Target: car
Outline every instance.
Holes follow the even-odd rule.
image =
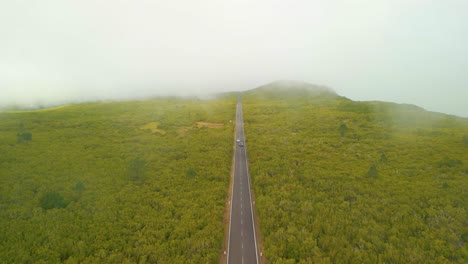
[[[236,142],[239,143],[240,143],[240,139],[237,139]]]
[[[239,142],[239,146],[242,147],[244,146],[244,143],[243,142]]]

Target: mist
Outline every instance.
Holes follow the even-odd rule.
[[[288,1],[226,1],[212,0],[190,1],[113,1],[109,0],[93,1],[28,0],[24,1],[1,1],[0,6],[0,107],[15,105],[21,106],[46,105],[95,100],[140,98],[159,95],[195,95],[248,90],[279,79],[298,80],[331,87],[339,94],[355,100],[377,100],[414,104],[429,110],[468,117],[468,15],[468,2],[463,0],[434,0]]]

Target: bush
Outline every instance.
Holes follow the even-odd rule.
[[[346,133],[348,129],[346,124],[341,124],[339,128],[340,132],[340,135],[343,137]]]
[[[48,209],[59,208],[65,208],[68,204],[65,200],[63,196],[56,192],[46,192],[48,193],[44,194],[40,201],[40,204],[42,208],[48,210]]]
[[[85,186],[83,182],[79,180],[78,180],[73,188],[74,191],[75,189],[75,191],[80,193],[85,190]]]
[[[146,173],[146,161],[140,158],[135,158],[129,162],[128,169],[128,173],[131,180],[139,180],[143,179]]]
[[[369,169],[368,173],[367,174],[368,177],[375,178],[379,175],[378,174],[376,166],[373,164]]]
[[[192,168],[189,168],[186,173],[186,175],[188,178],[192,178],[196,176],[197,174],[196,170]]]
[[[32,139],[32,134],[29,132],[20,132],[18,133],[17,134],[17,141],[20,143],[26,141],[31,141]]]
[[[386,162],[387,160],[387,158],[385,154],[383,153],[382,152],[380,159],[381,162]]]
[[[462,161],[455,159],[449,159],[447,158],[438,162],[438,167],[447,167],[451,168],[456,167],[460,165],[462,165]]]

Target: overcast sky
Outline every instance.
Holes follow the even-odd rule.
[[[415,104],[430,110],[468,117],[468,0],[291,0],[287,1],[245,0],[201,0],[193,1],[169,0],[165,1],[151,0],[16,0],[0,2],[0,106],[9,104],[54,103],[70,101],[131,97],[158,94],[178,94],[232,91],[250,89],[278,79],[291,79],[329,86],[342,95],[355,100],[380,100]]]

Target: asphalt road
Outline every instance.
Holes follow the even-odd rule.
[[[235,153],[234,176],[234,180],[232,188],[232,193],[229,236],[227,262],[229,264],[238,264],[259,263],[259,258],[257,248],[251,199],[250,188],[250,182],[248,170],[246,148],[244,140],[244,134],[242,110],[242,105],[240,97],[237,104],[236,122],[236,140],[239,139],[245,146],[240,146],[241,144],[236,142]]]

